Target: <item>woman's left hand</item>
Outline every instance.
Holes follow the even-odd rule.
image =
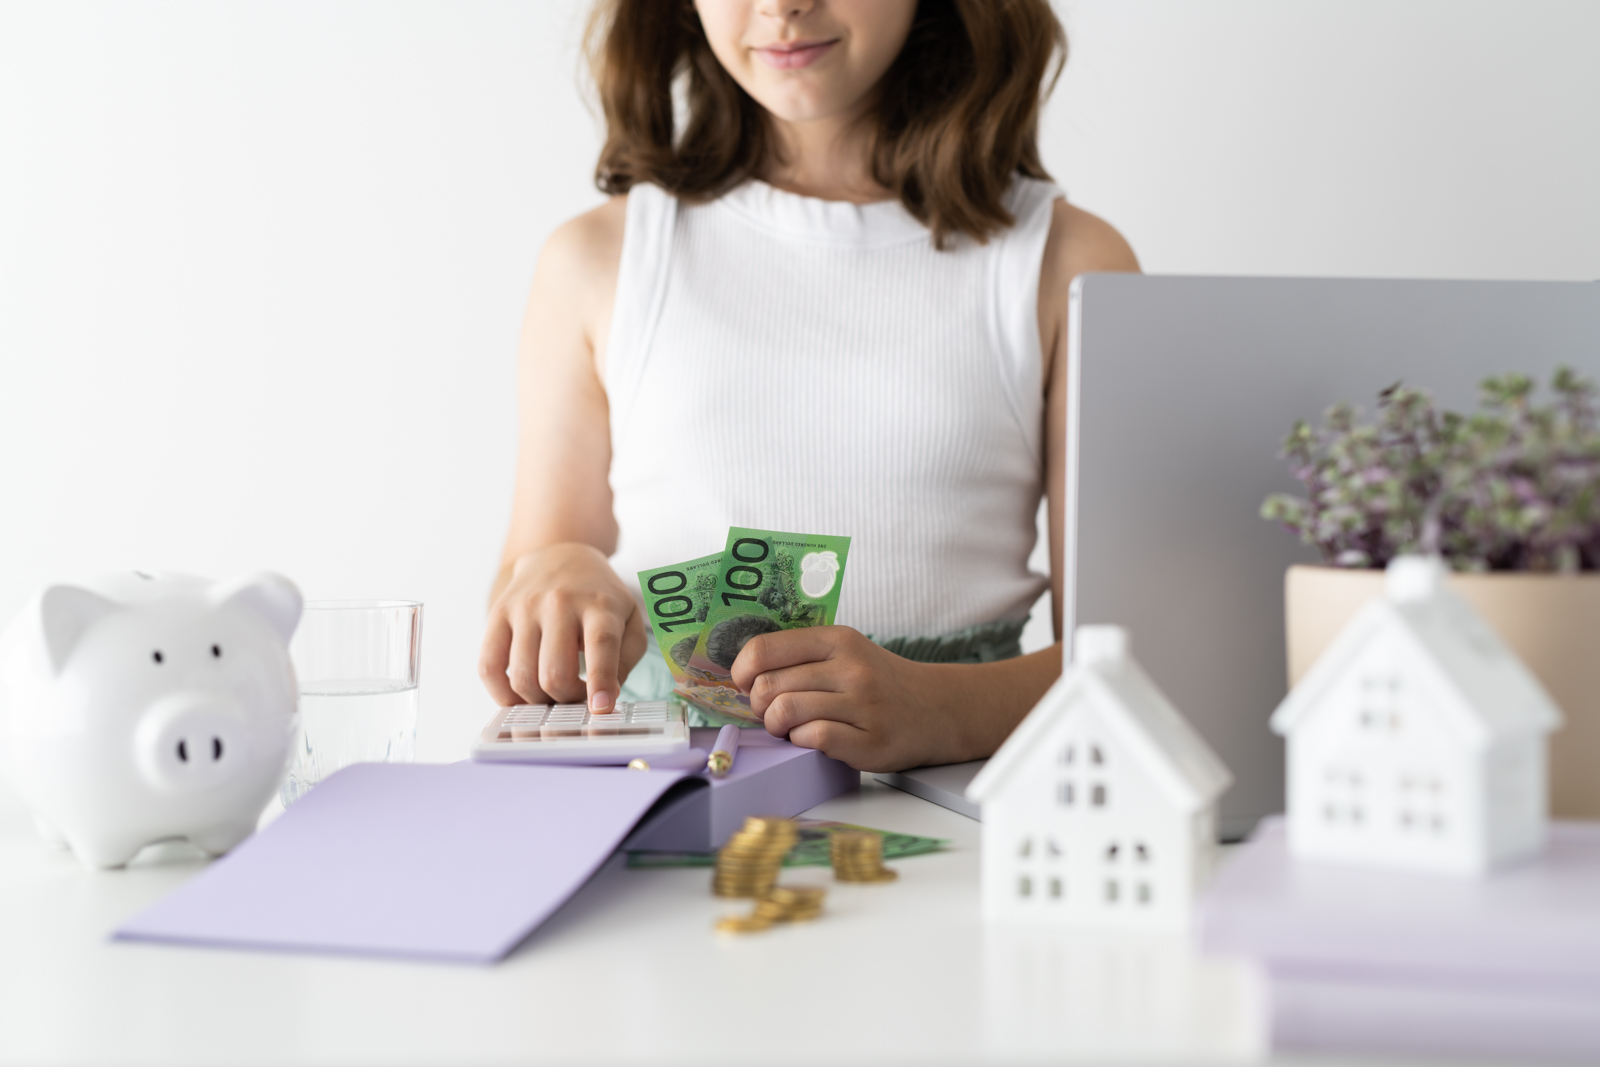
[[[886,771],[980,757],[970,733],[974,714],[952,715],[961,697],[938,683],[948,669],[907,660],[878,646],[855,629],[839,625],[790,629],[751,638],[731,667],[734,681],[751,696],[752,709],[763,715],[766,731],[802,747],[817,749],[862,771]]]

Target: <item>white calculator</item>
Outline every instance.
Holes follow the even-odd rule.
[[[493,761],[603,765],[623,765],[638,757],[646,759],[687,751],[690,736],[682,706],[672,701],[620,702],[608,713],[591,712],[585,704],[521,705],[500,709],[482,730],[480,738],[472,745],[471,758],[476,761]]]

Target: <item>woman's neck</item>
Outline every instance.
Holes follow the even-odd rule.
[[[797,194],[827,200],[867,203],[891,199],[894,194],[873,178],[870,157],[872,141],[871,129],[857,114],[819,119],[801,123],[787,122],[769,116],[776,138],[778,150],[763,169],[762,178],[774,187]]]

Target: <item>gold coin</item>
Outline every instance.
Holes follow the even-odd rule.
[[[745,821],[743,831],[751,833],[797,832],[796,824],[791,819],[772,816],[748,816]]]
[[[746,933],[763,931],[770,928],[772,921],[753,915],[746,916],[726,916],[717,921],[715,928],[718,932],[727,933]]]
[[[758,907],[755,914],[772,922],[795,922],[810,921],[819,917],[821,913],[821,908],[813,908],[798,910],[779,911]]]
[[[759,859],[754,859],[746,857],[724,857],[718,861],[716,865],[718,869],[746,871],[747,870],[778,870],[782,865],[782,856]]]
[[[780,858],[794,848],[794,842],[782,841],[782,842],[753,845],[737,842],[731,843],[720,850],[718,853],[735,856],[768,857]]]
[[[810,887],[772,886],[767,892],[764,898],[775,903],[787,906],[807,906],[820,904],[826,895],[826,889],[822,887]]]
[[[723,869],[737,869],[741,870],[762,869],[778,869],[782,864],[783,856],[757,858],[738,856],[725,856],[718,859],[717,866]]]
[[[883,883],[893,881],[898,878],[898,872],[889,868],[884,868],[876,872],[835,872],[837,881],[860,883]]]

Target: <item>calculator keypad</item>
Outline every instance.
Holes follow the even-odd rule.
[[[592,712],[584,704],[538,705],[522,705],[509,708],[495,718],[484,732],[483,741],[492,743],[558,741],[591,738],[653,737],[665,734],[675,725],[684,723],[684,712],[678,704],[665,701],[619,702],[611,712]]]

